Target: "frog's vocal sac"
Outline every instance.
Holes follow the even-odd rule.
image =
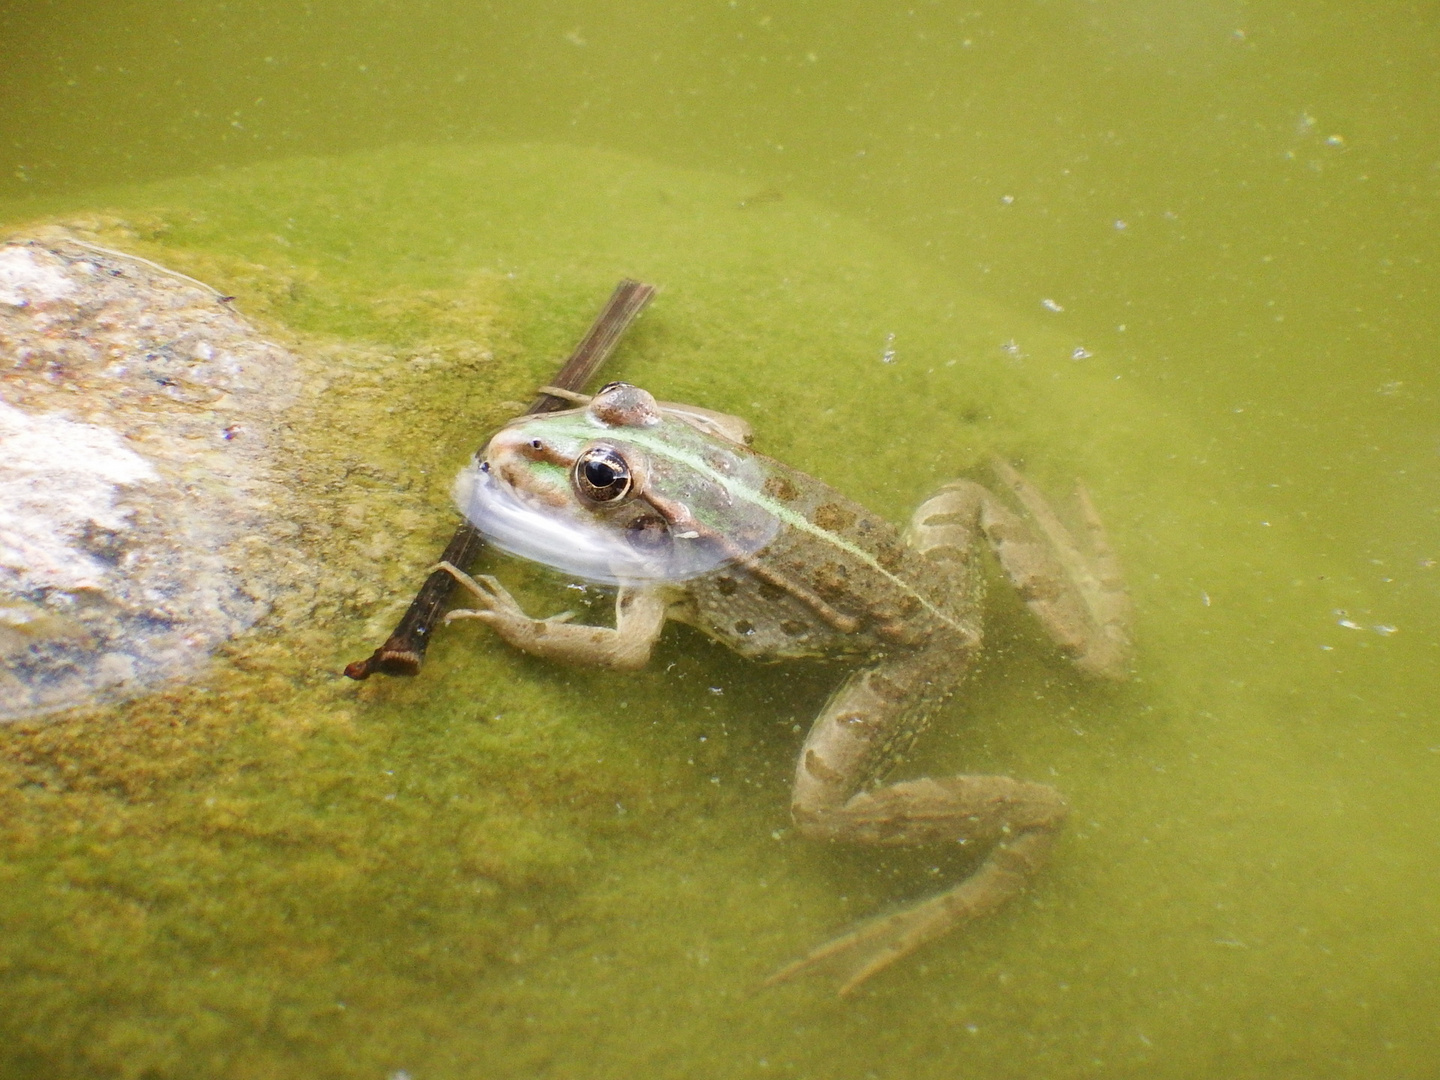
[[[1083,671],[1102,678],[1124,679],[1130,663],[1129,600],[1098,516],[1082,486],[1077,488],[1085,543],[1077,542],[1036,489],[1005,461],[992,464],[1020,510],[968,479],[950,481],[918,508],[903,533],[822,482],[751,450],[745,421],[699,408],[662,402],[630,383],[611,383],[576,409],[517,419],[500,430],[456,482],[456,500],[475,526],[503,550],[617,587],[614,629],[530,617],[492,576],[473,579],[446,565],[474,595],[475,607],[446,617],[484,621],[513,647],[552,660],[622,669],[643,668],[667,618],[688,623],[744,656],[763,660],[849,657],[855,665],[816,720],[799,752],[791,808],[798,831],[810,838],[883,845],[961,843],[985,853],[971,873],[946,891],[850,930],[775,974],[773,982],[820,967],[840,973],[842,995],[927,942],[1004,904],[1038,871],[1068,810],[1061,794],[1049,786],[1003,776],[960,775],[889,782],[881,779],[960,683],[981,646],[982,546],[988,544],[1009,580],[1061,650]]]

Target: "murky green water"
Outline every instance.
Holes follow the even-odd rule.
[[[1440,194],[1436,19],[1426,8],[1073,5],[737,5],[145,6],[4,11],[3,221],[88,217],[106,238],[220,285],[264,325],[363,358],[311,403],[292,451],[326,493],[306,544],[356,583],[298,626],[240,641],[204,681],[110,713],[0,731],[0,1076],[727,1077],[1421,1076],[1440,1068],[1437,654],[1436,196]],[[623,273],[665,287],[612,369],[660,394],[748,415],[762,445],[899,520],[933,485],[1000,450],[1056,493],[1083,474],[1125,560],[1138,610],[1139,678],[1107,690],[1074,678],[1004,595],[992,601],[992,658],[922,746],[914,771],[1003,771],[1056,783],[1076,808],[1052,865],[1026,900],[887,973],[843,1004],[819,979],[760,992],[762,977],[851,919],[929,888],[928,860],[810,846],[788,832],[787,781],[799,734],[834,680],[824,668],[751,666],[678,631],[638,676],[562,670],[509,653],[473,625],[446,632],[417,681],[349,684],[332,673],[382,636],[452,527],[448,479],[476,441],[545,378]],[[535,606],[571,604],[556,583],[504,566]],[[397,513],[401,493],[433,513]]]

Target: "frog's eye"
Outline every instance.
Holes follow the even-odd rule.
[[[575,489],[585,500],[596,503],[613,503],[623,500],[632,490],[632,474],[627,462],[615,449],[607,446],[597,446],[584,451],[575,463],[573,476]]]

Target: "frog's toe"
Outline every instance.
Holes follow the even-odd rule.
[[[830,971],[840,977],[839,996],[848,996],[872,977],[954,927],[959,919],[952,903],[946,902],[950,894],[943,894],[909,908],[863,922],[847,932],[817,947],[805,956],[781,969],[766,979],[765,985],[772,986],[811,972]]]

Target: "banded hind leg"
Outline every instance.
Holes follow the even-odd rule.
[[[971,640],[937,646],[903,661],[893,660],[852,677],[833,698],[812,729],[798,762],[792,810],[800,831],[811,837],[880,844],[975,843],[990,848],[977,868],[955,887],[897,912],[865,922],[774,975],[774,983],[820,967],[837,966],[846,971],[842,995],[927,942],[995,910],[1021,891],[1043,864],[1068,811],[1063,796],[1053,788],[1008,777],[982,775],[913,780],[868,790],[862,788],[892,758],[897,740],[914,735],[928,712],[958,681]],[[1037,491],[1008,464],[996,460],[994,468],[1029,513],[1034,528],[982,486],[962,479],[949,483],[914,513],[906,543],[947,569],[958,591],[977,597],[983,584],[975,557],[984,542],[995,551],[1005,573],[1053,639],[1082,670],[1104,677],[1123,678],[1129,664],[1128,599],[1099,519],[1083,487],[1076,486],[1090,550],[1083,550]]]
[[[983,538],[995,553],[1005,575],[1056,645],[1082,671],[1101,678],[1122,679],[1128,675],[1132,649],[1129,634],[1131,607],[1119,567],[1099,517],[1084,486],[1077,481],[1075,494],[1084,528],[1084,544],[1063,525],[1044,496],[1011,465],[997,457],[991,466],[1027,512],[1024,516],[1011,509],[986,488],[969,480],[953,480],[916,510],[906,534],[907,544],[933,559],[964,565],[971,575],[976,571],[968,565]]]
[[[894,962],[961,925],[992,912],[1016,895],[1042,864],[1068,809],[1062,796],[1053,788],[1004,776],[965,775],[909,780],[873,788],[864,786],[891,760],[897,744],[905,744],[948,685],[952,687],[965,660],[948,648],[927,650],[853,674],[827,705],[808,736],[797,767],[791,810],[799,831],[808,838],[889,846],[946,843],[973,845],[988,852],[974,871],[952,888],[893,913],[864,922],[776,973],[768,982],[781,982],[814,969],[840,972],[842,997]]]

